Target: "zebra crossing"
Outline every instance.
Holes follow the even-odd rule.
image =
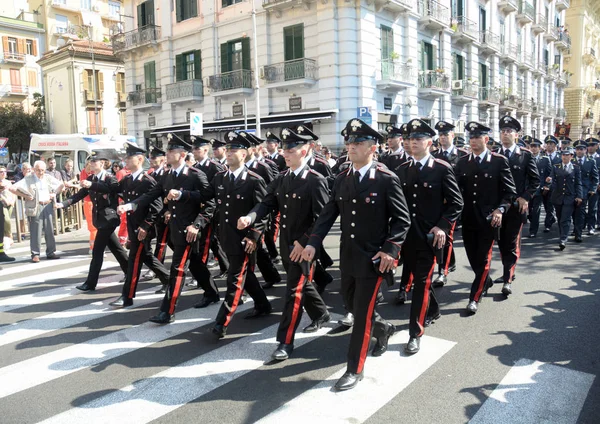
[[[444,360],[460,345],[459,341],[424,335],[419,355],[405,356],[403,348],[408,339],[408,331],[399,331],[390,339],[388,351],[381,358],[368,358],[364,380],[352,391],[340,393],[332,390],[333,384],[344,372],[348,332],[341,332],[336,323],[344,310],[335,306],[332,311],[333,321],[315,334],[298,333],[293,357],[283,363],[273,363],[269,358],[276,346],[277,314],[258,320],[244,320],[242,315],[253,307],[250,299],[238,308],[229,336],[217,342],[209,332],[218,308],[193,309],[199,290],[188,290],[183,293],[174,323],[162,327],[146,321],[157,309],[163,296],[153,293],[159,286],[156,281],[142,283],[131,308],[113,309],[107,305],[119,294],[121,273],[117,263],[109,258],[105,262],[102,277],[95,293],[81,293],[73,287],[85,278],[89,257],[67,256],[59,261],[43,261],[39,264],[19,263],[5,265],[0,276],[0,387],[0,423],[112,423],[187,422],[193,417],[195,422],[257,422],[263,424],[287,422],[338,423],[376,422],[372,418],[429,372],[441,372],[447,365]],[[474,423],[507,422],[539,423],[550,396],[557,396],[558,391],[549,389],[559,381],[564,392],[556,403],[556,422],[575,423],[595,376],[525,358],[508,370],[473,418]],[[279,311],[283,289],[281,285],[267,294]],[[232,410],[224,415],[223,409],[206,412],[206,405],[228,405]],[[545,378],[540,382],[534,377],[541,371]],[[300,329],[310,323],[305,314]],[[531,412],[524,415],[517,412],[524,408]]]

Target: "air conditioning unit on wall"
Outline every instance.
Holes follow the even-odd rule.
[[[463,88],[463,81],[461,80],[453,80],[452,83],[452,89],[455,90],[459,90]]]

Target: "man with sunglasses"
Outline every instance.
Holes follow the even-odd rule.
[[[322,209],[302,255],[303,260],[310,262],[314,260],[318,249],[322,246],[325,237],[339,216],[341,217],[340,263],[341,277],[341,290],[347,310],[354,315],[354,323],[350,340],[346,373],[334,384],[337,390],[353,389],[363,377],[363,371],[372,335],[378,339],[374,351],[379,355],[387,350],[388,339],[395,331],[394,326],[380,317],[375,311],[377,295],[384,276],[392,271],[398,259],[400,250],[410,226],[410,216],[399,179],[395,174],[379,166],[372,158],[383,136],[360,119],[352,119],[346,124],[348,156],[353,166],[338,175],[335,180],[329,203]]]

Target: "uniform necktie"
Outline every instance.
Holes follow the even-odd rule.
[[[510,156],[510,151],[509,149],[505,149],[504,154],[506,158],[509,158]]]
[[[416,169],[420,171],[422,167],[422,163],[418,161],[415,164],[415,166],[418,168]]]
[[[479,165],[481,162],[481,157],[479,156],[477,156],[476,159],[477,164]]]
[[[583,164],[583,160],[581,157],[579,160],[579,165],[582,166]]]
[[[296,173],[294,172],[290,172],[290,176],[291,180],[294,180],[296,176]]]
[[[446,159],[448,158],[449,154],[449,152],[448,151],[444,151],[443,154]]]
[[[359,184],[360,182],[360,173],[357,171],[355,171],[354,174],[356,184]]]

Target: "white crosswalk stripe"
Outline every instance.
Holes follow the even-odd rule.
[[[0,277],[10,276],[14,276],[23,273],[32,271],[36,271],[44,269],[58,266],[62,267],[66,265],[82,261],[82,259],[89,261],[90,257],[86,255],[77,255],[66,258],[62,258],[57,260],[49,260],[36,263],[20,264],[15,267],[7,267],[1,270],[0,271]]]

